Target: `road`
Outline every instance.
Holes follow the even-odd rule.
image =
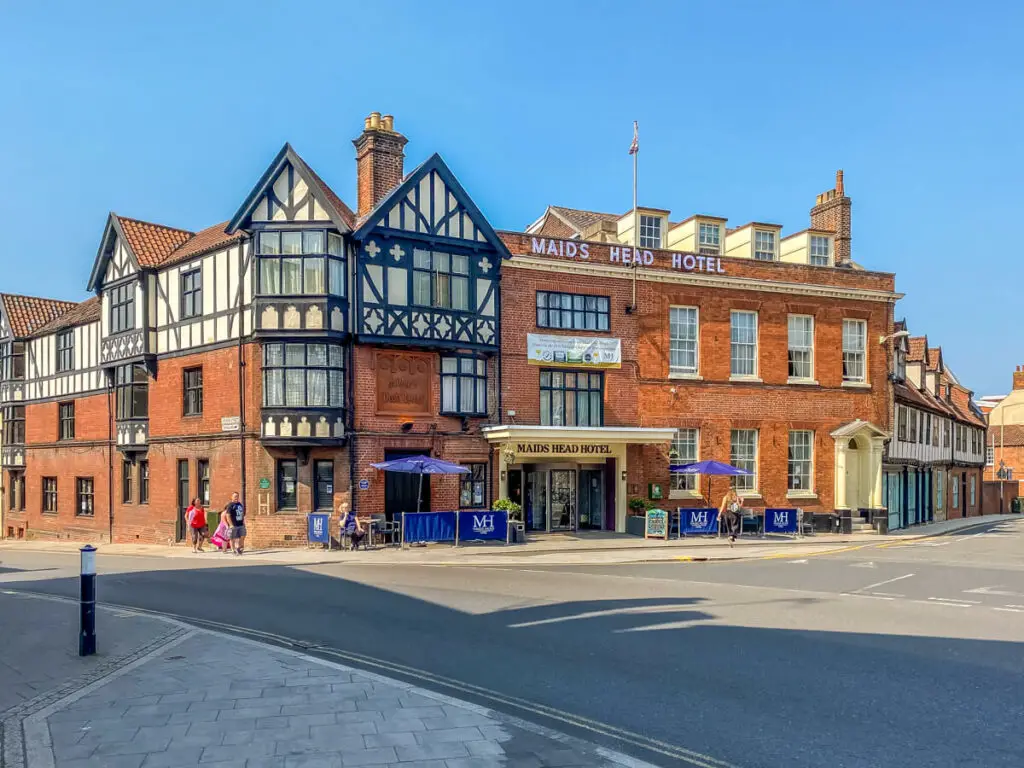
[[[253,564],[213,554],[193,560],[101,556],[100,599],[292,639],[315,653],[410,680],[578,735],[661,765],[870,767],[939,766],[1024,766],[1024,521],[1015,520],[921,542],[892,541],[817,557],[717,563],[675,563],[604,566],[498,567],[381,566],[335,563],[300,567]],[[76,596],[77,557],[3,550],[0,554],[0,587]]]

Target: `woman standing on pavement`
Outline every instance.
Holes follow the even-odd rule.
[[[186,511],[186,521],[189,527],[192,546],[192,551],[197,553],[204,551],[202,546],[207,534],[207,526],[206,513],[201,499],[197,497]]]
[[[742,500],[739,496],[734,488],[730,488],[722,499],[719,510],[719,514],[720,520],[724,521],[726,529],[729,535],[730,547],[734,544],[740,524],[740,514],[742,506]]]

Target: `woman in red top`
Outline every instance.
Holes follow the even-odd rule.
[[[204,552],[202,545],[207,535],[207,527],[206,514],[200,498],[195,498],[190,506],[186,511],[185,518],[190,530],[190,536],[193,548],[193,552]]]

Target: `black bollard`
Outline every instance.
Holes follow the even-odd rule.
[[[79,656],[95,655],[96,650],[95,617],[96,595],[95,583],[96,575],[95,554],[97,549],[89,544],[81,548],[80,630],[79,647]]]

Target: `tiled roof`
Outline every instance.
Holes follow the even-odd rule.
[[[97,295],[80,303],[34,331],[32,336],[42,336],[71,327],[99,321],[101,316],[101,299]]]
[[[231,236],[225,231],[229,222],[225,221],[200,231],[194,235],[182,245],[171,253],[158,266],[167,266],[181,262],[210,251],[218,249],[236,241],[243,239],[244,235],[240,231]]]
[[[314,182],[320,186],[326,198],[342,217],[346,225],[351,229],[355,229],[356,225],[356,215],[338,196],[309,165],[307,162],[295,153],[295,156],[304,167],[303,169],[312,178]]]
[[[565,220],[580,233],[598,221],[611,221],[616,222],[621,218],[622,214],[603,213],[585,210],[568,208],[559,206],[549,206],[549,210]]]
[[[160,267],[168,256],[192,237],[194,233],[188,231],[115,215],[131,249],[138,259],[142,267]]]
[[[996,426],[990,427],[993,431],[989,439],[989,444],[1017,447],[1024,446],[1024,425],[1014,425]]]
[[[936,348],[928,348],[928,362],[927,369],[930,371],[934,371],[938,370],[938,366],[941,359],[941,347]]]
[[[927,348],[927,339],[924,335],[917,337],[908,337],[908,344],[909,348],[908,353],[908,361],[924,361]]]
[[[0,294],[0,300],[3,304],[13,335],[17,338],[26,337],[55,318],[75,307],[75,303],[44,298],[33,297],[11,294]]]

